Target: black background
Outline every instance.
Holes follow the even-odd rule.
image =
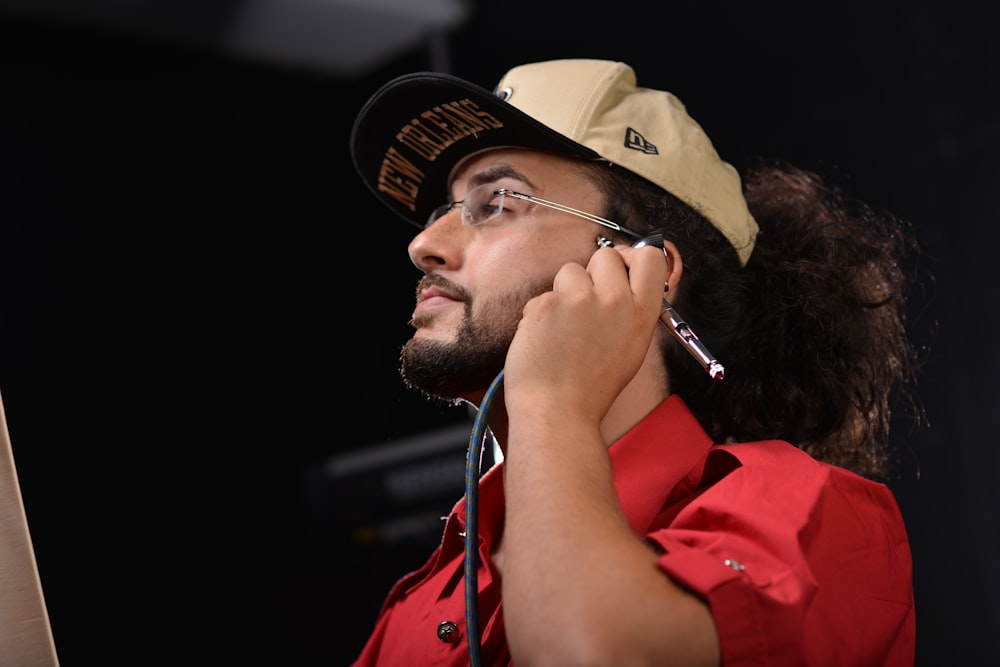
[[[441,66],[440,51],[421,43],[354,74],[224,55],[210,48],[50,22],[0,16],[0,380],[24,499],[57,647],[64,667],[86,664],[347,664],[360,648],[390,583],[426,556],[429,540],[366,541],[352,531],[377,493],[337,494],[321,471],[331,459],[469,420],[465,409],[432,406],[403,389],[396,373],[396,351],[408,335],[416,272],[405,255],[409,229],[375,205],[351,168],[346,142],[355,113],[377,86],[396,74]],[[904,9],[853,3],[761,12],[760,6],[650,9],[655,3],[619,2],[584,10],[576,2],[512,3],[475,10],[467,26],[445,38],[449,71],[490,87],[511,65],[558,56],[622,59],[636,67],[640,84],[677,92],[728,160],[740,168],[755,156],[782,157],[827,175],[853,196],[906,217],[916,226],[936,281],[921,293],[910,320],[929,352],[920,387],[930,426],[893,436],[906,453],[902,474],[892,483],[908,523],[915,560],[919,665],[996,665],[1000,659],[1000,597],[996,427],[1000,410],[996,273],[1000,129],[998,10],[987,6],[968,12],[955,3],[911,3]]]

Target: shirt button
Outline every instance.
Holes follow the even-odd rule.
[[[451,644],[456,643],[460,637],[460,631],[457,625],[451,621],[445,621],[440,623],[437,629],[437,636],[440,641]]]
[[[725,565],[730,567],[735,570],[741,572],[745,570],[744,565],[738,561],[734,559],[726,559],[724,562]]]

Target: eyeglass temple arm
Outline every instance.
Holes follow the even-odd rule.
[[[572,207],[535,196],[525,194],[502,188],[497,193],[512,197],[526,201],[540,203],[548,207],[567,213],[573,214],[604,226],[624,234],[638,237],[638,234],[622,227],[618,224],[612,221]]]

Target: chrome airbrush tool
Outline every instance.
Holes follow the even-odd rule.
[[[662,301],[663,309],[660,315],[660,321],[674,336],[680,343],[700,364],[714,380],[723,380],[725,373],[725,368],[709,351],[701,341],[690,326],[675,310],[665,297]],[[652,234],[634,243],[632,247],[654,246],[662,250],[666,258],[666,253],[662,234]],[[613,247],[614,243],[610,240],[603,236],[598,236],[597,243],[599,247]]]

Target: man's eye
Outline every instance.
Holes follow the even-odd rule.
[[[499,195],[491,199],[481,202],[471,211],[473,224],[478,224],[486,221],[494,217],[500,213],[502,209],[502,199]]]

